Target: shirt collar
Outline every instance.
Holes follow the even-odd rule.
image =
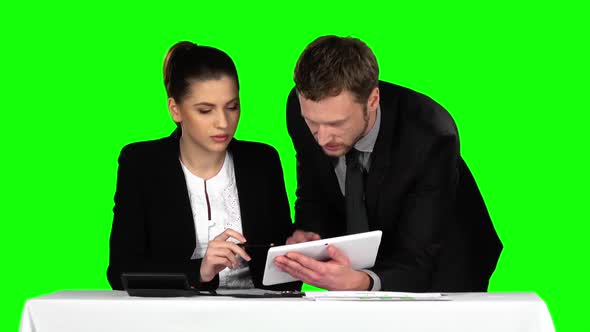
[[[221,191],[230,185],[234,182],[234,170],[233,159],[230,153],[226,151],[224,162],[222,167],[220,171],[213,177],[206,181],[207,185],[207,191],[216,192]],[[205,180],[190,172],[190,170],[180,161],[188,183],[199,188],[204,186]]]
[[[370,153],[373,152],[374,146],[376,142],[378,136],[380,125],[381,120],[381,116],[380,105],[378,105],[376,112],[376,119],[372,129],[369,132],[369,133],[356,142],[354,146],[355,149],[362,152],[366,152]]]

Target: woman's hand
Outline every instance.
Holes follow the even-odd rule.
[[[227,229],[208,243],[208,247],[200,267],[200,282],[209,282],[221,271],[227,267],[232,268],[236,268],[240,265],[236,256],[237,254],[247,261],[251,261],[251,258],[243,249],[233,242],[227,241],[229,238],[233,238],[242,243],[246,242],[246,240],[242,234],[231,229]]]

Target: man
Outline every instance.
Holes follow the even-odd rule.
[[[325,36],[317,39],[306,48],[298,60],[294,73],[295,87],[289,95],[287,105],[287,124],[297,155],[298,186],[295,207],[295,231],[286,243],[295,243],[374,230],[383,230],[383,235],[375,266],[369,270],[356,271],[351,268],[347,257],[334,246],[328,249],[331,260],[322,263],[300,254],[290,253],[274,260],[278,268],[307,283],[331,290],[452,291],[485,291],[502,248],[477,187],[459,152],[459,139],[454,121],[442,107],[428,97],[405,88],[378,80],[378,66],[374,55],[367,45],[358,39]]]

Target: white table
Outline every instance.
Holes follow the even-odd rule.
[[[424,301],[410,302],[376,301],[368,302],[346,301],[311,301],[300,298],[244,299],[225,297],[155,298],[130,297],[123,291],[62,291],[28,300],[25,305],[20,326],[20,332],[117,331],[232,331],[249,331],[260,332],[265,331],[296,332],[319,331],[325,332],[338,331],[372,332],[385,331],[479,331],[525,332],[529,331],[554,332],[554,327],[545,303],[535,293],[459,293],[450,295],[451,301]]]

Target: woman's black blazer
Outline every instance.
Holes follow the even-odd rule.
[[[123,148],[118,160],[119,164],[114,209],[114,218],[110,238],[110,253],[107,273],[108,281],[113,289],[122,289],[121,272],[157,272],[186,273],[191,285],[201,289],[215,289],[219,281],[217,277],[210,282],[201,284],[199,278],[201,259],[190,260],[196,245],[194,222],[185,179],[179,160],[179,145],[180,131],[176,130],[171,136],[156,140],[130,144]],[[292,229],[289,206],[284,184],[283,174],[278,154],[274,148],[265,144],[241,141],[233,139],[227,148],[233,156],[236,183],[240,205],[243,234],[250,244],[284,244]],[[253,249],[248,251],[252,259],[249,264],[254,286],[261,289],[267,249]],[[298,289],[301,283],[289,283],[273,288],[286,289]]]

